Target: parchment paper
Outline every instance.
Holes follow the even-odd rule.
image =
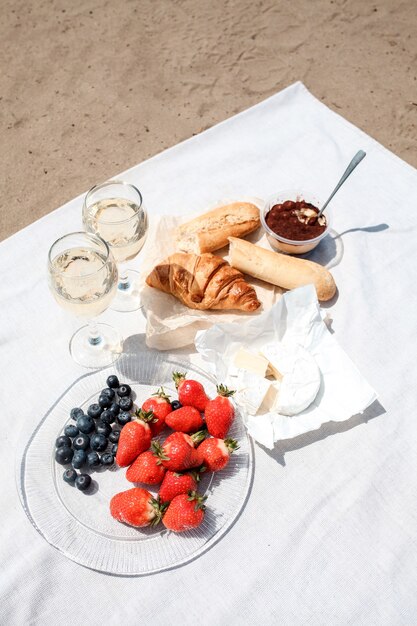
[[[329,331],[324,321],[313,285],[308,285],[287,292],[269,311],[264,312],[256,322],[250,320],[244,324],[219,324],[204,332],[198,333],[195,343],[197,350],[211,368],[217,379],[233,385],[228,376],[230,366],[236,353],[240,347],[244,347],[256,353],[266,344],[272,342],[284,342],[298,344],[310,352],[319,367],[321,375],[321,385],[316,398],[310,406],[299,414],[290,417],[273,411],[253,416],[242,411],[244,420],[249,433],[256,441],[269,448],[273,448],[275,442],[282,439],[288,439],[319,428],[323,424],[330,421],[344,421],[352,416],[362,412],[377,398],[376,392],[368,383]]]
[[[147,241],[143,256],[140,287],[142,302],[147,319],[146,330],[146,342],[148,347],[161,350],[168,350],[182,347],[192,344],[198,331],[209,328],[214,324],[229,322],[244,322],[250,319],[258,318],[264,311],[268,311],[281,296],[285,290],[247,276],[246,281],[253,286],[262,305],[256,313],[248,313],[236,311],[201,311],[188,308],[173,296],[146,285],[145,280],[155,265],[177,250],[175,245],[174,232],[177,226],[193,218],[198,214],[184,217],[162,216],[156,220]],[[224,200],[206,208],[197,214],[203,213],[218,206],[237,201],[252,202],[262,209],[263,201],[256,198],[237,198]],[[261,228],[247,236],[248,240],[266,248],[270,247]],[[213,253],[227,259],[228,247]]]

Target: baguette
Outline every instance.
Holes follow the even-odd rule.
[[[257,229],[260,225],[259,209],[254,204],[243,202],[236,202],[212,210],[178,227],[176,231],[176,239],[178,248],[185,252],[200,254],[217,250],[227,245],[229,236],[242,237]]]
[[[244,273],[286,289],[291,289],[313,283],[316,289],[318,300],[323,301],[329,300],[336,294],[336,285],[331,273],[319,264],[306,260],[292,257],[276,252],[267,250],[239,238],[230,237],[230,264]]]
[[[235,309],[248,312],[252,312],[258,309],[261,305],[257,298],[254,288],[245,281],[243,276],[237,269],[233,268],[223,259],[209,253],[200,256],[192,254],[180,253],[175,253],[156,266],[146,279],[146,283],[152,287],[174,296],[189,308],[204,310],[208,309],[219,310]]]

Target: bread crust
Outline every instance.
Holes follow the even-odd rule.
[[[146,283],[150,286],[173,295],[190,308],[202,310],[227,310],[235,309],[250,312],[257,310],[260,306],[254,288],[246,282],[240,271],[230,266],[225,260],[210,253],[198,255],[183,253],[175,253],[156,266],[146,279]]]
[[[242,237],[257,229],[260,225],[259,208],[253,204],[246,202],[235,202],[214,209],[187,222],[178,227],[175,235],[178,248],[183,251],[196,254],[200,254],[217,250],[227,245],[229,236]]]
[[[291,289],[313,283],[316,289],[318,300],[323,301],[330,300],[336,293],[336,285],[332,275],[327,269],[316,263],[268,250],[262,248],[239,238],[230,237],[230,252],[229,256],[231,265],[245,274],[255,277],[264,281],[287,289]]]

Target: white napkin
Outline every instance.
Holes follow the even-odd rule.
[[[294,342],[302,346],[311,353],[320,369],[321,375],[321,384],[316,399],[307,409],[297,415],[291,417],[272,412],[250,417],[243,409],[243,417],[248,431],[255,440],[271,449],[278,440],[292,438],[304,433],[317,429],[323,424],[330,421],[343,421],[356,414],[363,412],[376,398],[376,393],[363,377],[350,359],[337,343],[324,322],[313,285],[309,285],[285,293],[273,307],[255,319],[243,323],[232,323],[218,324],[207,330],[198,332],[195,341],[196,348],[204,360],[211,364],[219,381],[227,379],[228,367],[238,349],[243,346],[256,353],[264,344],[274,341]]]

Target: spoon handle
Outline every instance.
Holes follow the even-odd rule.
[[[317,218],[321,216],[330,201],[353,171],[366,155],[366,152],[360,149],[355,155],[346,169],[338,183],[333,191],[319,212]]]

